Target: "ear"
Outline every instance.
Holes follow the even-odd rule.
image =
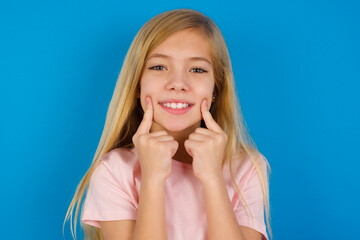
[[[212,94],[212,102],[214,102],[216,97],[215,89]]]

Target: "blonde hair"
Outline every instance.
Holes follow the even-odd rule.
[[[179,9],[165,12],[158,15],[149,20],[139,31],[135,37],[124,60],[108,110],[104,129],[92,163],[90,167],[78,185],[65,217],[64,226],[69,217],[72,236],[76,239],[76,228],[78,215],[82,200],[92,174],[102,158],[108,152],[118,147],[128,148],[133,146],[132,139],[143,116],[143,111],[137,97],[140,88],[139,82],[147,56],[160,44],[172,34],[180,30],[189,29],[197,30],[206,36],[210,44],[210,54],[213,64],[215,83],[214,91],[216,98],[211,108],[212,115],[215,120],[228,136],[224,160],[228,159],[230,168],[230,174],[238,192],[252,216],[250,209],[239,189],[232,170],[232,157],[236,155],[248,156],[256,168],[262,187],[266,216],[267,227],[271,238],[269,195],[269,179],[270,167],[268,161],[258,150],[247,131],[242,117],[235,87],[230,58],[225,42],[219,29],[212,20],[198,11],[187,9]],[[100,229],[80,222],[85,234],[85,239],[103,239]],[[76,204],[76,209],[73,225],[73,214]]]

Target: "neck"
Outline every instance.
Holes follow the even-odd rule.
[[[180,144],[176,153],[173,157],[173,159],[177,160],[177,161],[186,163],[191,164],[192,162],[192,157],[189,155],[184,146],[184,142],[188,139],[188,136],[196,129],[190,128],[180,132],[168,132],[169,135],[173,136],[175,140]]]

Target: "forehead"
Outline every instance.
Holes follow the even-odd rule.
[[[207,58],[210,62],[210,44],[208,38],[204,34],[197,30],[191,29],[187,29],[176,32],[171,35],[160,44],[149,54],[148,59],[153,57],[157,57],[161,55],[165,55],[169,56],[173,58],[180,58],[178,59],[186,58],[190,58],[194,59],[199,58]]]

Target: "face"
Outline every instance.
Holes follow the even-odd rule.
[[[177,132],[187,130],[191,130],[199,127],[202,119],[200,108],[202,100],[207,99],[209,109],[210,107],[214,89],[214,76],[209,52],[210,46],[206,37],[196,30],[186,29],[177,32],[170,36],[150,53],[146,61],[140,82],[140,95],[142,108],[145,110],[146,104],[145,99],[148,95],[152,98],[154,112],[151,132],[163,130],[170,132]]]

